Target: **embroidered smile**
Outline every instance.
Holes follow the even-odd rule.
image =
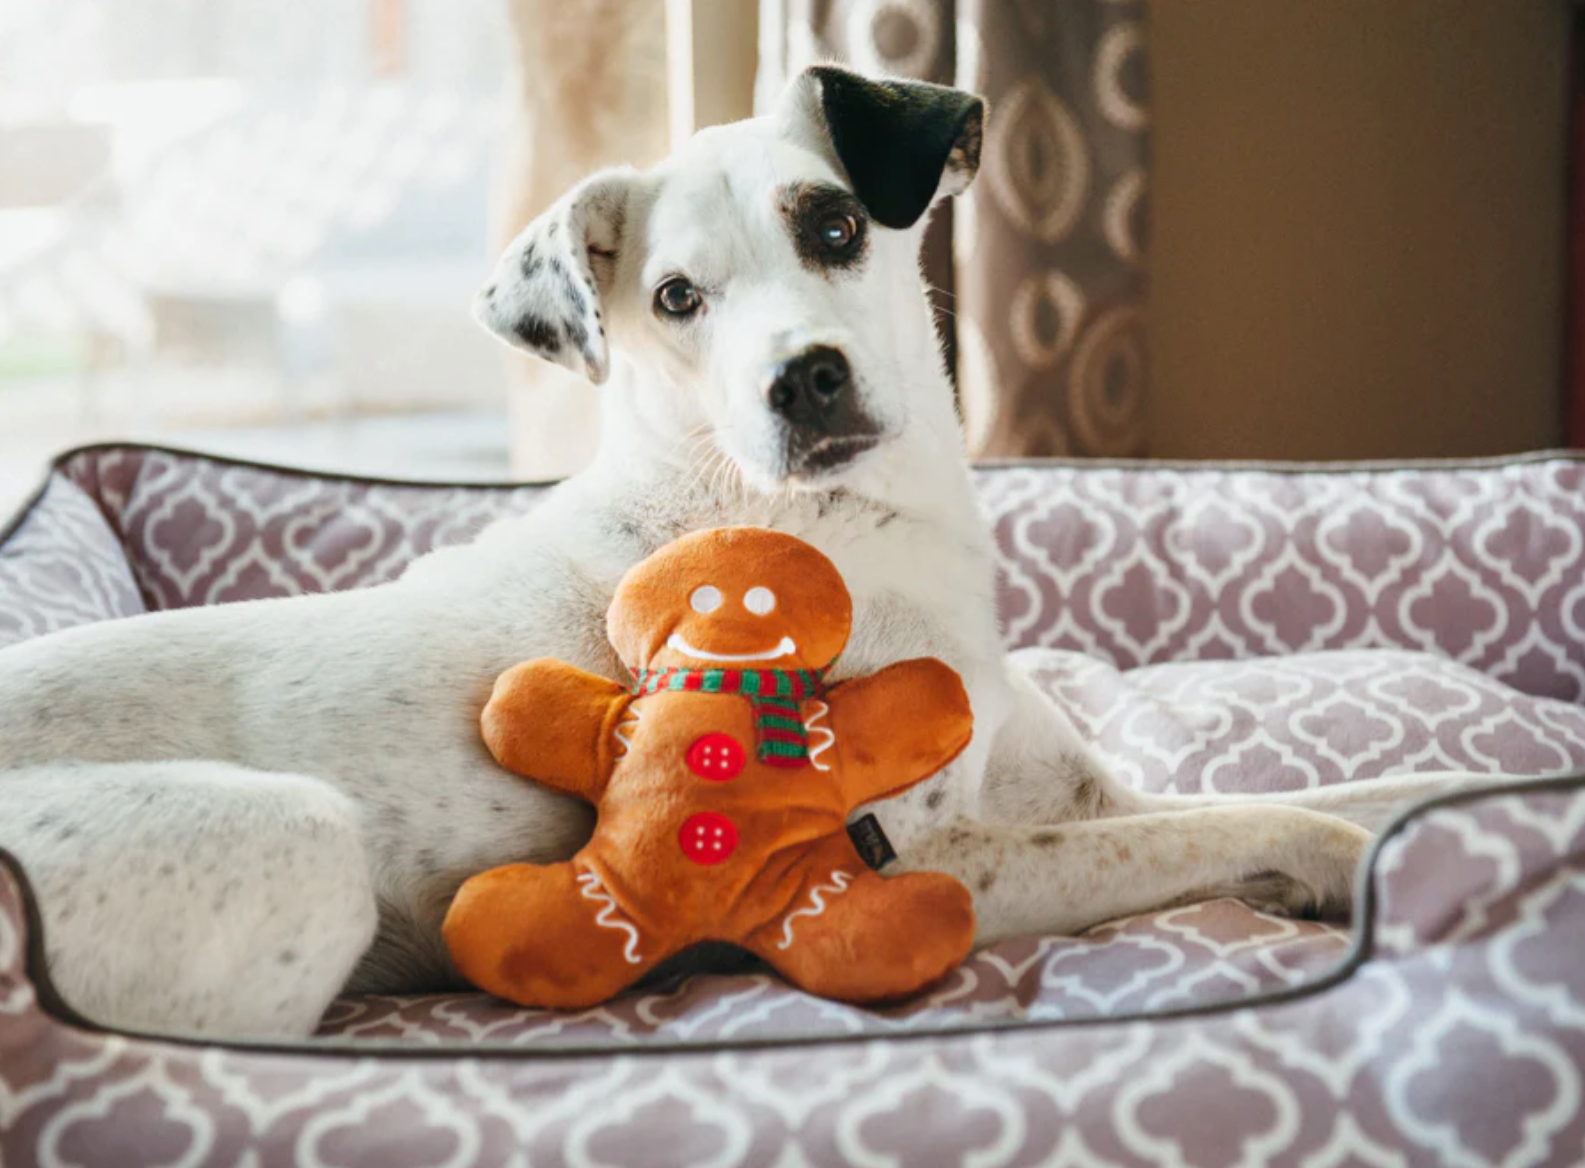
[[[776,647],[767,651],[745,654],[722,654],[710,652],[691,646],[680,634],[674,633],[668,637],[667,644],[669,648],[699,660],[727,662],[767,661],[797,653],[797,646],[791,637],[784,636]]]

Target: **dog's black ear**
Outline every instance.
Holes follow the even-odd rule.
[[[804,89],[793,101],[809,107],[818,96],[818,116],[831,147],[848,176],[857,197],[876,221],[889,228],[907,228],[918,220],[936,198],[959,193],[971,183],[979,164],[985,112],[984,100],[965,91],[922,82],[867,78],[834,66],[811,66],[793,84]]]
[[[475,300],[474,315],[484,326],[507,343],[580,373],[598,386],[609,375],[609,349],[601,297],[611,288],[627,224],[627,210],[636,172],[626,167],[598,173],[586,179],[530,224],[506,249],[491,279]]]

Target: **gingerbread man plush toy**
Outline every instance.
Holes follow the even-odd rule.
[[[726,528],[689,535],[661,549],[625,575],[608,612],[608,635],[634,680],[627,688],[549,658],[527,662],[500,676],[482,718],[485,741],[502,766],[595,804],[599,815],[591,841],[568,862],[545,866],[515,863],[481,873],[464,883],[445,920],[444,935],[460,972],[484,989],[524,1005],[576,1008],[604,1001],[668,957],[699,941],[728,941],[748,948],[808,992],[857,1003],[904,997],[941,977],[967,955],[975,929],[970,894],[957,880],[937,873],[907,873],[887,880],[865,866],[845,828],[850,810],[912,787],[950,762],[971,739],[972,715],[959,675],[936,659],[912,659],[829,687],[823,679],[849,638],[852,603],[839,573],[826,557],[794,537],[758,528]]]

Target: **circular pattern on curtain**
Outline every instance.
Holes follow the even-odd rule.
[[[1148,244],[1149,73],[1144,4],[1138,0],[957,0],[958,26],[972,28],[972,46],[960,31],[958,59],[974,64],[974,80],[990,106],[979,184],[972,189],[973,209],[954,252],[959,333],[959,376],[968,448],[974,456],[1138,456],[1147,450],[1149,385],[1144,308]]]
[[[1096,49],[1094,77],[1096,102],[1103,116],[1115,125],[1130,130],[1143,130],[1149,123],[1149,111],[1142,99],[1131,92],[1141,88],[1145,69],[1144,57],[1145,43],[1143,27],[1140,23],[1130,22],[1110,27],[1102,37]]]
[[[934,68],[941,46],[941,6],[926,0],[855,0],[849,9],[846,22],[846,39],[853,63],[866,71],[914,77],[927,75]]]
[[[1095,321],[1082,336],[1075,350],[1071,366],[1070,393],[1071,414],[1077,445],[1082,449],[1136,449],[1143,443],[1144,401],[1147,379],[1146,347],[1143,310],[1132,304],[1113,309]]]
[[[981,160],[981,181],[986,182],[1000,209],[1018,228],[1044,243],[1057,242],[1068,234],[1082,211],[1090,183],[1089,150],[1083,131],[1067,105],[1038,76],[1022,81],[993,111]]]

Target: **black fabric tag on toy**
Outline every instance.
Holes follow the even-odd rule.
[[[870,813],[847,826],[848,833],[861,857],[870,868],[879,870],[898,857],[874,814]]]

